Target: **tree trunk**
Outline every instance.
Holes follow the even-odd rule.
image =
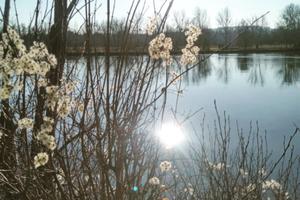
[[[9,183],[13,186],[17,184],[14,177],[14,173],[16,168],[15,141],[14,143],[15,136],[16,126],[13,122],[13,115],[10,109],[9,100],[2,100],[0,103],[1,112],[0,115],[0,131],[4,133],[1,139],[3,143],[0,143],[0,169],[4,171],[4,176],[7,178]],[[0,198],[4,197],[4,199],[16,199],[18,194],[16,190],[15,192],[10,185],[4,185],[0,190]],[[3,17],[3,33],[7,32],[7,29],[9,24],[10,4],[10,0],[5,0],[5,5]],[[1,80],[0,85],[1,83],[1,87],[3,83]],[[4,52],[5,55],[5,49]]]

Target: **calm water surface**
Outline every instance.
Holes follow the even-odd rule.
[[[183,118],[201,108],[204,108],[184,124],[187,133],[196,131],[200,131],[200,123],[205,113],[207,124],[213,127],[213,123],[216,118],[214,106],[215,99],[221,115],[224,110],[230,116],[232,135],[236,132],[236,121],[240,126],[247,134],[251,123],[255,125],[258,121],[260,131],[263,135],[266,130],[268,137],[269,147],[275,151],[282,149],[283,138],[292,134],[295,129],[295,125],[300,126],[300,54],[292,54],[268,53],[266,54],[216,54],[211,56],[203,63],[187,73],[182,79],[181,87],[178,89],[183,89],[183,94],[178,97],[178,112],[177,116]],[[176,103],[178,83],[177,88],[174,86],[168,90],[167,112],[166,118],[174,119],[171,110],[174,110]],[[300,155],[300,135],[294,141],[296,150]],[[174,70],[178,70],[178,66],[173,66]]]
[[[232,128],[235,131],[237,120],[240,128],[243,128],[247,132],[250,122],[259,123],[260,130],[267,131],[270,145],[272,149],[276,149],[279,144],[282,148],[283,137],[292,134],[295,129],[294,123],[300,127],[300,54],[233,54],[213,55],[208,59],[206,63],[199,66],[184,76],[182,85],[183,93],[179,98],[178,108],[180,113],[191,113],[200,108],[204,108],[201,112],[191,120],[193,128],[197,129],[204,112],[207,120],[211,125],[216,116],[214,106],[214,100],[216,100],[219,111],[226,111],[230,116]],[[174,107],[176,100],[176,96],[175,92],[169,92],[169,101],[168,108]],[[300,154],[300,136],[295,141],[297,150]]]

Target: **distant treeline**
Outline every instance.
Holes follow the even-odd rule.
[[[259,49],[300,49],[300,29],[291,30],[285,29],[281,27],[272,29],[268,27],[252,26],[237,26],[235,27],[229,27],[226,31],[227,36],[225,40],[224,33],[224,28],[209,29],[209,28],[202,29],[202,33],[197,42],[201,49],[208,51],[238,49],[236,50]],[[147,52],[148,44],[153,37],[143,33],[133,33],[126,38],[126,47],[129,52]],[[87,36],[83,33],[79,34],[68,30],[67,37],[67,51],[73,53],[79,53],[84,50],[85,43]],[[186,44],[184,32],[180,31],[167,31],[165,34],[173,38],[174,53],[179,52]],[[91,48],[98,52],[104,52],[106,41],[106,35],[103,33],[96,33],[98,32],[92,34],[91,39]],[[110,34],[110,46],[113,51],[118,51],[121,46],[124,47],[124,43],[125,37],[122,31],[121,31]],[[23,35],[27,43],[31,44],[31,38],[35,38],[29,34]],[[42,34],[39,39],[47,38],[47,34]]]
[[[179,52],[186,44],[184,32],[185,28],[188,24],[192,23],[198,26],[202,29],[202,34],[197,42],[201,49],[208,51],[230,50],[283,49],[300,49],[300,6],[295,4],[289,4],[283,10],[279,21],[276,28],[272,28],[268,27],[265,17],[254,17],[248,20],[241,20],[237,25],[233,25],[230,10],[226,8],[220,11],[217,18],[219,28],[209,28],[207,12],[198,8],[195,11],[194,18],[188,19],[184,13],[175,13],[174,18],[175,25],[166,25],[164,32],[173,39],[174,53]],[[155,35],[151,36],[147,35],[144,29],[139,27],[144,27],[147,22],[140,19],[136,21],[136,28],[132,30],[130,35],[124,30],[125,24],[124,20],[119,20],[115,19],[111,24],[110,31],[110,43],[111,51],[119,51],[121,47],[130,52],[146,52],[149,42]],[[92,28],[92,33],[89,39],[95,52],[103,52],[106,44],[106,32],[105,21],[100,24],[94,24]],[[73,31],[69,30],[67,33],[67,51],[73,53],[79,53],[84,50],[87,34],[83,31]],[[28,46],[37,38],[42,41],[46,40],[48,33],[52,30],[37,30],[31,31],[23,25],[18,28],[21,34]]]
[[[210,29],[203,29],[202,33],[197,42],[201,49],[206,50],[215,50],[224,49],[229,42],[230,44],[227,49],[233,49],[237,48],[240,49],[277,47],[280,48],[300,48],[300,29],[294,30],[292,31],[279,28],[272,29],[268,27],[249,26],[238,26],[236,27],[230,27],[227,31],[227,39],[224,38],[224,28]],[[139,50],[147,48],[149,42],[153,37],[140,33],[133,33],[128,37],[127,46],[129,50]],[[79,34],[69,31],[67,44],[68,48],[78,49],[84,47],[84,43],[86,38],[85,34]],[[178,51],[183,48],[186,44],[184,32],[174,31],[164,33],[173,39],[174,52]],[[93,48],[104,48],[106,41],[106,35],[102,33],[94,33],[91,38]],[[110,34],[110,46],[113,48],[117,48],[123,45],[124,37],[122,32],[118,32]]]

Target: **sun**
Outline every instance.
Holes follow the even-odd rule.
[[[161,127],[156,133],[161,143],[163,143],[166,147],[167,148],[172,148],[176,146],[181,143],[184,139],[184,135],[181,127],[177,124],[172,122],[167,122],[169,123],[163,123]]]

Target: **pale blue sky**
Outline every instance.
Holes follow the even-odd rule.
[[[187,17],[192,17],[194,11],[196,7],[207,10],[208,15],[210,20],[210,27],[217,27],[216,18],[217,14],[222,8],[228,7],[231,12],[233,20],[233,25],[237,24],[241,19],[249,19],[255,16],[259,16],[268,11],[270,11],[270,14],[268,14],[267,19],[268,25],[272,27],[276,26],[279,19],[280,14],[286,5],[293,3],[300,4],[300,0],[175,0],[172,8],[172,12],[171,16],[169,20],[173,19],[173,12],[178,11],[185,10]],[[16,0],[19,17],[20,21],[24,23],[28,23],[30,19],[34,12],[34,6],[37,0]],[[132,1],[133,0],[116,0],[117,3],[115,12],[117,16],[122,17],[126,16],[128,10]],[[103,6],[99,9],[97,17],[98,21],[101,21],[105,16],[105,4],[106,0],[98,0],[99,4],[103,2]],[[147,0],[146,7],[148,11],[146,15],[150,15],[153,10],[152,4],[152,0]],[[80,17],[76,17],[71,23],[71,27],[72,26],[78,27],[81,23]],[[155,0],[158,7],[165,0]],[[4,6],[4,0],[0,0],[0,4],[2,11]],[[12,19],[16,19],[13,13],[12,14]],[[45,2],[47,0],[41,0]],[[12,12],[14,9],[12,6]]]
[[[280,14],[286,5],[290,3],[296,3],[300,4],[300,0],[179,0],[175,1],[174,9],[183,9],[192,14],[193,14],[193,10],[195,6],[197,6],[203,9],[206,9],[210,18],[210,22],[211,26],[216,26],[216,18],[219,11],[227,6],[231,12],[233,20],[233,23],[238,23],[242,19],[248,19],[254,16],[259,16],[268,11],[270,12],[267,17],[268,24],[273,27],[275,26],[278,21]]]

